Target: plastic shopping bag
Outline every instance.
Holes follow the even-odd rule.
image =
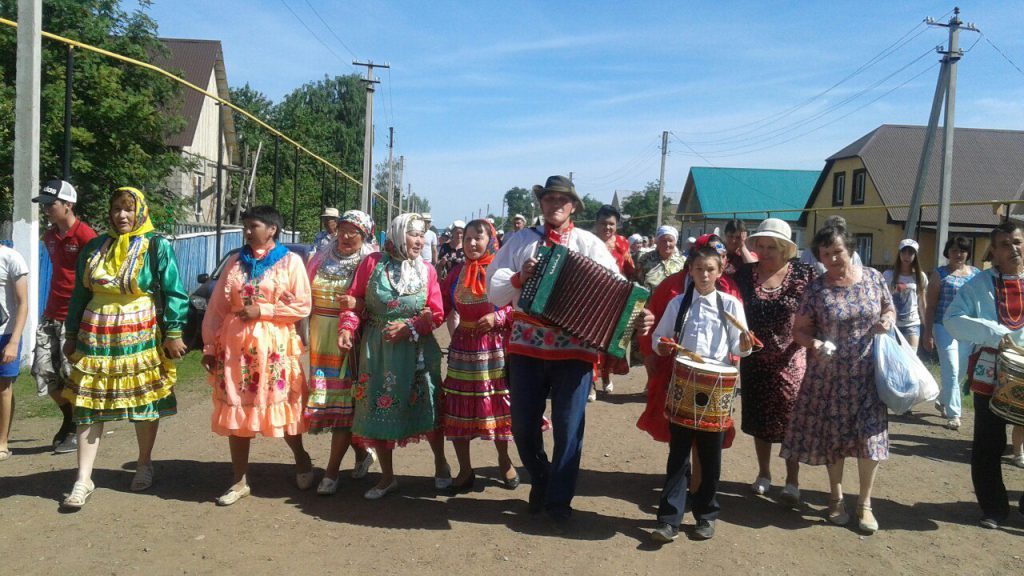
[[[918,384],[918,392],[915,404],[934,402],[938,398],[940,391],[939,386],[931,372],[928,369],[910,344],[899,330],[894,330],[893,332],[899,341],[910,369]]]
[[[885,334],[875,334],[874,339],[875,383],[877,392],[880,398],[893,413],[902,414],[910,410],[917,401],[919,392],[919,380],[913,369],[913,364],[902,345],[897,335],[892,332]]]

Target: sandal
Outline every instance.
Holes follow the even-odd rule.
[[[79,509],[83,507],[95,489],[94,482],[76,481],[70,494],[62,501],[62,507],[70,509]]]
[[[7,449],[3,450],[0,450],[0,461],[4,461],[9,459],[12,455],[12,454],[11,450]]]
[[[830,500],[830,506],[828,512],[828,521],[833,524],[840,526],[844,526],[849,522],[850,517],[845,508],[844,500],[841,498],[834,500]]]
[[[232,505],[242,498],[248,497],[251,493],[249,485],[246,485],[238,489],[232,488],[216,499],[216,504],[219,506],[228,506]]]
[[[137,467],[134,477],[130,485],[130,490],[136,492],[144,491],[152,486],[154,479],[154,468],[152,464],[142,465]]]
[[[869,534],[874,534],[879,528],[878,523],[872,512],[871,506],[859,506],[857,515],[859,520],[858,526],[860,530]]]

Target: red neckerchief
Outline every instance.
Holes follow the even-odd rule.
[[[571,221],[564,232],[559,232],[551,227],[549,224],[545,223],[546,237],[546,241],[547,245],[565,245],[568,241],[570,235],[574,228],[574,225]]]
[[[1024,279],[1017,276],[1004,276],[1000,274],[995,280],[997,311],[1001,324],[1012,330],[1024,329]]]

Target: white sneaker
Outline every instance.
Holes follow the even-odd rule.
[[[588,396],[588,402],[592,402],[596,401],[597,397],[596,390],[592,388]]]
[[[959,417],[955,417],[948,420],[945,426],[946,428],[954,431],[959,429],[961,425],[961,420]]]
[[[451,471],[450,467],[446,466],[443,476],[435,476],[434,480],[435,482],[435,488],[438,490],[445,490],[452,486],[452,482]]]
[[[1024,453],[1014,455],[1011,459],[1011,463],[1017,467],[1024,468]]]
[[[770,489],[771,483],[770,478],[762,477],[759,476],[752,485],[752,489],[753,493],[759,495],[763,495],[767,494]]]
[[[614,391],[614,383],[610,380],[604,385],[603,389],[606,394],[612,394]]]
[[[353,479],[361,479],[367,476],[369,470],[376,461],[377,460],[375,452],[372,448],[368,448],[366,457],[356,462],[351,475]]]

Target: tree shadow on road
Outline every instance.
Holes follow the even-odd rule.
[[[767,497],[752,494],[749,485],[735,482],[722,482],[719,491],[719,500],[722,508],[721,519],[727,522],[752,528],[774,527],[786,530],[798,530],[822,525],[829,526],[826,516],[830,494],[824,492],[803,490],[801,494],[803,504],[798,508],[791,508],[778,501],[779,492],[777,488]],[[873,512],[883,530],[901,530],[919,532],[939,530],[938,521],[952,521],[948,518],[964,515],[962,502],[935,504],[905,504],[882,498],[872,497]],[[855,512],[857,495],[848,493],[845,498],[846,507],[852,518],[845,529],[858,530]]]
[[[925,457],[935,460],[966,464],[970,463],[971,438],[953,438],[937,436],[924,436],[896,433],[889,433],[890,451],[893,455]]]

